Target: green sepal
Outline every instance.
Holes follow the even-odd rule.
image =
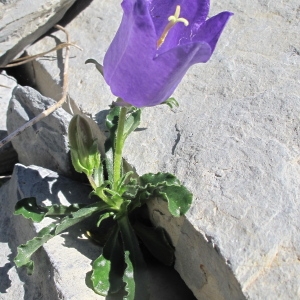
[[[172,245],[169,237],[166,231],[161,227],[156,228],[147,226],[138,221],[134,222],[134,229],[140,239],[154,257],[164,264],[168,266],[172,266],[175,260],[174,249]]]
[[[53,217],[56,216],[64,216],[76,211],[86,206],[86,204],[71,204],[70,206],[66,206],[57,204],[50,206],[39,206],[36,202],[36,198],[31,197],[29,198],[24,198],[17,202],[14,213],[16,215],[21,215],[27,219],[31,219],[34,222],[40,222],[47,216]]]
[[[104,75],[103,66],[94,59],[87,59],[85,62],[85,64],[91,63],[95,64],[96,68],[100,73],[103,77]]]
[[[36,237],[31,240],[30,240],[25,244],[20,245],[17,249],[17,255],[14,260],[15,263],[17,267],[22,267],[22,266],[26,267],[27,271],[28,274],[31,275],[33,271],[34,267],[34,263],[30,258],[34,252],[40,248],[43,244],[49,240],[54,236],[54,231],[56,226],[57,225],[52,223],[48,226],[44,228],[38,233],[37,237]]]
[[[187,212],[191,205],[193,196],[191,192],[189,192],[187,188],[180,184],[180,182],[174,175],[167,173],[159,173],[155,174],[149,173],[140,177],[140,183],[142,187],[140,197],[146,197],[150,195],[159,197],[168,202],[168,208],[171,214],[176,217],[183,215]]]
[[[134,273],[134,269],[131,261],[129,256],[129,252],[127,251],[125,251],[125,262],[126,266],[125,271],[123,276],[123,280],[125,283],[125,290],[127,293],[127,295],[123,298],[129,300],[134,300],[135,298],[135,288]]]
[[[113,230],[105,245],[103,249],[103,253],[94,261],[92,265],[93,271],[91,277],[92,285],[95,292],[101,295],[107,295],[111,293],[115,293],[119,292],[124,285],[122,277],[124,272],[124,256],[122,244],[120,239],[119,230],[118,226],[116,225]]]
[[[179,107],[179,105],[178,101],[174,98],[168,98],[167,100],[161,103],[161,104],[165,104],[168,105],[172,110],[173,108],[173,106],[178,107]]]

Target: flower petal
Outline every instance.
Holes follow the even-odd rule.
[[[199,29],[197,33],[193,36],[192,41],[195,42],[201,42],[199,41],[207,42],[210,46],[213,52],[215,48],[217,42],[225,26],[229,19],[233,14],[233,13],[225,11],[207,20]]]
[[[187,19],[190,25],[185,26],[181,23],[176,24],[170,31],[164,43],[160,49],[159,49],[158,53],[162,53],[167,51],[172,48],[190,42],[192,37],[199,28],[205,21],[207,17],[209,10],[209,0],[180,0],[176,1],[172,0],[163,1],[159,0],[153,0],[149,7],[157,35],[157,39],[160,37],[165,27],[168,23],[168,17],[174,14],[176,6],[180,5],[181,8],[180,17]]]
[[[119,28],[104,58],[103,67],[104,65],[104,77],[107,83],[111,86],[112,91],[115,95],[119,95],[115,91],[115,83],[114,76],[118,73],[123,75],[127,74],[133,65],[137,63],[136,57],[139,57],[142,63],[144,60],[154,56],[156,52],[156,36],[151,17],[147,7],[147,3],[143,0],[123,0],[122,5],[124,12],[122,20]]]

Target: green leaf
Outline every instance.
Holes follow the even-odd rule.
[[[81,221],[95,213],[108,209],[110,207],[102,201],[101,202],[97,202],[87,206],[77,211],[66,217],[62,220],[60,224],[53,223],[46,227],[41,230],[35,238],[22,245],[18,246],[18,253],[14,260],[17,266],[18,267],[25,266],[27,267],[27,271],[30,275],[33,270],[34,264],[32,260],[30,260],[31,255],[46,242],[50,239],[56,235],[60,233],[69,227]]]
[[[135,291],[134,295],[132,299],[141,299],[145,300],[149,299],[148,283],[149,281],[147,269],[147,266],[145,262],[139,246],[137,238],[134,231],[131,226],[127,214],[123,214],[123,216],[120,216],[117,221],[118,221],[124,247],[124,250],[129,252],[129,257],[133,267],[134,271]],[[127,205],[129,204],[127,201]]]
[[[32,274],[34,267],[34,263],[30,258],[34,252],[40,248],[44,243],[51,239],[54,235],[54,230],[56,226],[57,225],[52,223],[48,226],[44,228],[38,233],[37,237],[36,237],[29,241],[25,244],[20,245],[17,249],[18,252],[16,257],[15,257],[14,261],[17,267],[21,267],[24,266],[27,268],[27,272],[30,276]]]
[[[120,240],[119,231],[118,226],[115,226],[112,233],[108,239],[103,249],[103,254],[92,263],[93,269],[91,279],[93,287],[95,292],[101,295],[106,295],[120,291],[124,284],[122,278],[124,271],[124,257],[122,244]]]
[[[174,248],[171,244],[170,239],[167,234],[165,230],[161,227],[154,228],[152,227],[146,226],[140,222],[136,221],[134,225],[134,229],[138,236],[154,257],[164,264],[169,266],[173,265],[175,258],[174,252]]]
[[[191,192],[189,192],[187,188],[180,184],[180,182],[174,175],[167,173],[159,173],[155,174],[149,173],[140,177],[140,185],[145,188],[141,188],[140,199],[149,195],[162,197],[161,198],[168,202],[168,206],[169,210],[172,215],[177,217],[183,215],[187,212],[191,205],[193,196]],[[143,200],[141,200],[143,204]]]
[[[180,185],[180,181],[172,174],[168,173],[159,173],[155,174],[151,173],[149,173],[142,175],[140,178],[141,185],[144,186],[148,185],[156,187],[162,185]]]
[[[55,235],[59,234],[60,233],[69,227],[74,225],[83,220],[89,217],[95,213],[107,210],[110,208],[105,202],[99,201],[100,202],[93,203],[75,212],[70,215],[65,217],[57,226],[55,231]]]
[[[187,190],[188,189],[183,186],[165,186],[157,193],[160,197],[168,202],[168,208],[171,214],[176,217],[183,215],[188,211],[191,205],[193,197],[192,193]]]
[[[78,210],[81,208],[87,206],[84,204],[73,204],[69,206],[67,206],[55,204],[51,206],[45,206],[45,207],[37,205],[36,200],[36,198],[32,197],[30,198],[25,198],[18,201],[15,207],[15,210],[14,214],[17,215],[21,215],[26,218],[30,219],[34,222],[41,222],[44,218],[46,216],[63,216],[69,214]]]
[[[93,263],[92,265],[93,271],[91,278],[92,283],[93,287],[93,290],[97,293],[104,296],[108,295],[109,290],[110,288],[109,275],[111,268],[111,264],[110,260],[108,260],[101,254]]]
[[[17,215],[21,215],[28,219],[30,219],[35,222],[41,222],[44,218],[48,210],[37,205],[36,200],[36,198],[32,197],[28,198],[26,198],[22,199],[16,203],[15,208],[14,214]]]
[[[129,252],[127,251],[125,251],[125,258],[126,268],[124,273],[123,280],[125,283],[125,291],[127,292],[127,296],[125,296],[125,299],[132,300],[136,299],[135,298],[135,290],[134,271],[133,266],[129,257]]]

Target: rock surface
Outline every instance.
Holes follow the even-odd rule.
[[[18,299],[39,299],[43,300],[68,299],[72,300],[85,299],[105,299],[104,297],[94,294],[92,290],[87,287],[85,283],[87,273],[91,271],[91,261],[99,256],[101,249],[86,239],[83,235],[84,229],[89,229],[87,222],[85,227],[74,227],[49,241],[32,257],[36,263],[33,275],[27,276],[22,269],[16,271],[13,262],[16,252],[16,248],[20,243],[24,243],[35,236],[37,231],[49,224],[51,218],[46,218],[40,223],[34,224],[20,216],[13,216],[13,211],[17,200],[26,197],[36,197],[38,203],[49,205],[53,203],[60,203],[66,205],[76,202],[89,203],[90,187],[60,176],[56,173],[40,167],[32,166],[26,167],[17,163],[11,180],[0,189],[0,210],[1,214],[0,223],[0,262],[1,278],[0,285],[1,299],[5,300]],[[152,263],[150,267],[150,282],[151,300],[194,300],[192,293],[188,290],[178,275],[174,270]]]
[[[69,176],[72,174],[72,167],[69,153],[67,133],[69,123],[72,116],[60,108],[53,113],[27,129],[13,139],[12,143],[18,154],[19,162],[26,165],[30,165],[34,162],[39,166],[48,168],[62,174]],[[32,88],[28,87],[17,86],[14,90],[9,106],[7,116],[7,124],[8,134],[19,128],[27,122],[54,104],[54,100],[45,97]]]
[[[14,1],[0,1],[0,67],[7,64],[29,45],[45,33],[59,21],[63,17],[65,13],[76,0],[37,0],[33,1],[23,0],[16,0]]]
[[[300,119],[300,105],[299,80],[300,74],[299,5],[298,0],[290,0],[283,2],[272,2],[265,0],[257,0],[249,2],[225,0],[211,4],[211,15],[224,10],[233,11],[235,15],[226,28],[211,60],[207,64],[193,66],[173,96],[181,103],[179,109],[170,111],[166,106],[145,109],[141,126],[144,130],[133,133],[128,142],[125,151],[126,159],[136,168],[138,173],[166,171],[175,173],[194,194],[194,203],[186,218],[179,221],[173,220],[167,215],[159,201],[153,203],[153,219],[169,231],[176,246],[177,256],[176,268],[198,299],[295,299],[300,297],[300,239],[299,234],[300,184],[300,150],[299,145]],[[117,1],[105,2],[95,0],[66,27],[78,45],[84,47],[83,53],[73,48],[73,57],[70,62],[70,97],[89,113],[106,109],[113,98],[100,76],[91,66],[83,64],[85,60],[92,57],[101,62],[120,21],[122,12]],[[61,67],[61,53],[55,63],[43,59],[34,64],[36,76],[35,80],[42,92],[48,96],[55,97],[54,87],[59,90],[60,80],[57,76]],[[55,42],[53,37],[47,37],[29,49],[29,54],[48,49]],[[101,120],[102,114],[95,115]],[[56,37],[64,38],[60,33]]]
[[[11,98],[13,89],[17,85],[16,80],[12,77],[9,76],[4,72],[0,74],[0,131],[0,140],[4,139],[8,135],[7,131],[6,122],[6,115],[8,107],[9,102]],[[17,154],[13,147],[11,142],[0,148],[0,174],[3,174],[11,172],[15,163],[17,162]]]

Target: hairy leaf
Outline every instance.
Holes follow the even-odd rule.
[[[64,216],[69,214],[75,212],[81,208],[86,206],[86,204],[72,204],[69,206],[55,204],[51,206],[39,206],[36,202],[36,198],[33,197],[29,198],[25,198],[18,201],[15,207],[14,215],[21,215],[26,218],[30,219],[34,222],[40,222],[47,216]]]
[[[173,265],[175,259],[174,252],[174,247],[171,245],[170,240],[165,230],[161,227],[154,228],[152,227],[146,226],[140,222],[136,221],[134,225],[134,229],[138,236],[154,257],[155,257],[161,262],[169,266]]]
[[[180,184],[180,182],[174,175],[167,173],[159,173],[155,174],[149,173],[140,177],[140,182],[144,189],[141,188],[140,198],[151,195],[152,196],[159,196],[164,200],[168,202],[168,207],[171,214],[177,217],[185,214],[188,210],[192,202],[192,194],[187,188]]]
[[[35,222],[41,222],[44,218],[48,210],[45,208],[38,206],[36,202],[36,198],[32,197],[28,198],[26,198],[22,199],[16,203],[15,208],[14,214],[17,215],[21,215],[28,219],[30,219]]]
[[[94,291],[99,294],[103,295],[107,295],[110,293],[115,293],[119,291],[124,286],[122,278],[124,271],[124,257],[122,244],[120,240],[119,231],[118,225],[117,227],[116,225],[112,233],[104,246],[102,255],[93,262],[93,270],[92,274],[91,279],[93,286]]]
[[[57,225],[52,223],[48,226],[44,228],[38,233],[37,237],[36,237],[29,241],[25,244],[20,245],[17,249],[18,252],[16,257],[15,257],[14,261],[17,267],[20,267],[25,266],[27,269],[27,273],[31,275],[33,271],[34,267],[34,263],[30,258],[35,251],[40,248],[43,244],[49,240],[54,236],[54,231],[56,226]]]
[[[123,280],[125,283],[125,291],[127,292],[127,296],[126,294],[125,299],[130,300],[134,300],[135,298],[135,287],[134,274],[134,270],[133,266],[129,257],[129,252],[127,251],[125,251],[125,258],[126,268],[124,273]]]
[[[137,238],[134,231],[131,226],[127,214],[125,214],[117,220],[119,225],[120,230],[124,247],[124,250],[129,252],[129,257],[133,267],[134,271],[135,290],[135,294],[133,299],[143,299],[145,300],[149,299],[148,283],[149,281],[147,267],[140,249]]]

